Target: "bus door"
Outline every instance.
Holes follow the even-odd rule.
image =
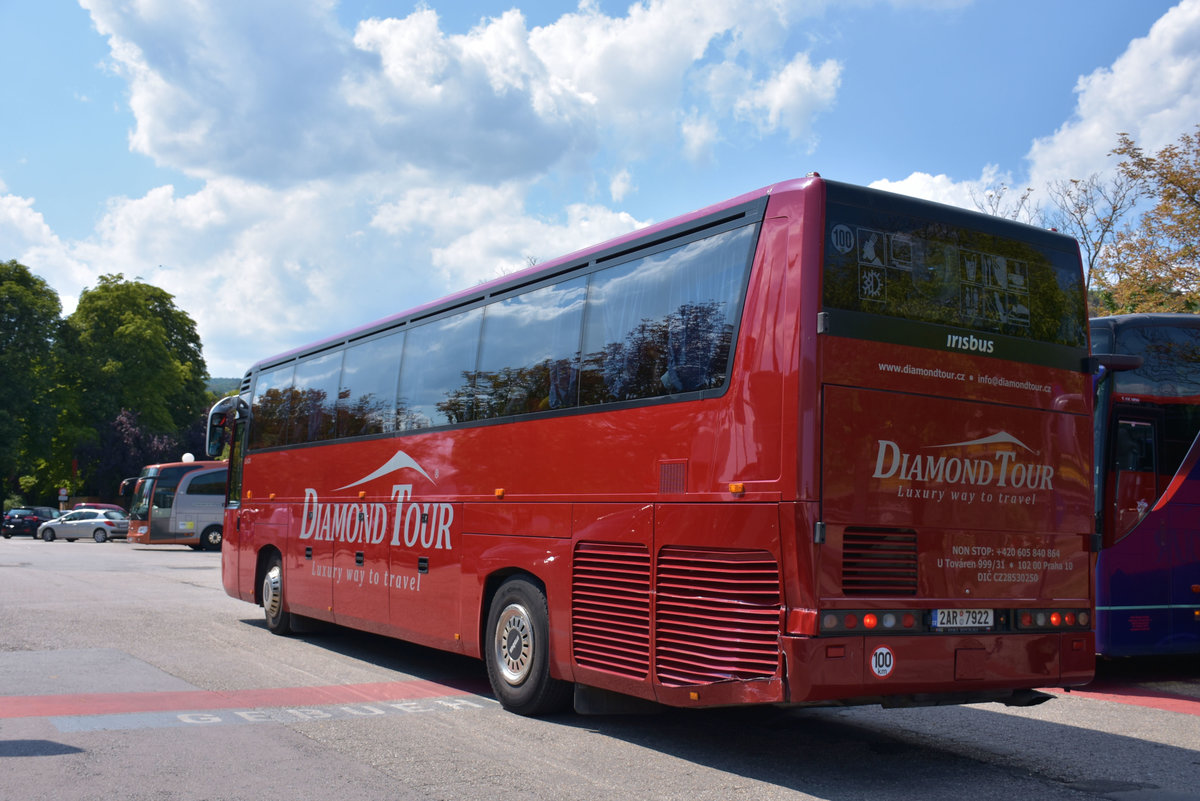
[[[1108,610],[1106,630],[1100,635],[1110,651],[1115,647],[1128,652],[1157,649],[1169,635],[1169,597],[1170,563],[1164,540],[1166,515],[1152,512],[1160,492],[1158,469],[1158,421],[1143,412],[1133,413],[1117,409],[1112,426],[1106,487],[1107,542],[1112,544],[1101,554],[1101,571],[1106,586],[1099,591],[1098,602]]]
[[[153,479],[153,488],[150,499],[150,542],[173,539],[177,530],[175,504],[178,487],[183,469],[167,467],[163,469],[157,477]]]

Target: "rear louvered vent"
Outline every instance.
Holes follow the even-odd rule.
[[[916,594],[918,582],[917,536],[915,531],[875,530],[863,530],[847,529],[844,535],[843,549],[842,589],[846,596],[912,596]]]
[[[686,480],[687,462],[660,462],[660,494],[682,494],[686,492]]]
[[[710,550],[673,547],[660,550],[656,581],[655,657],[657,678],[664,686],[680,686],[774,677],[778,670],[781,596],[778,564],[769,552]]]
[[[647,547],[638,544],[580,542],[575,550],[572,583],[572,633],[574,658],[578,665],[643,680],[649,673],[650,645],[650,556]]]

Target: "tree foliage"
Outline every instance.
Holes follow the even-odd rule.
[[[1125,158],[1120,167],[1122,176],[1135,183],[1143,193],[1153,198],[1155,205],[1142,214],[1136,224],[1121,231],[1112,247],[1105,251],[1099,265],[1097,281],[1104,293],[1108,313],[1145,312],[1200,312],[1200,124],[1193,131],[1180,137],[1177,144],[1168,145],[1152,155],[1147,155],[1128,134],[1119,134],[1119,146],[1112,152]]]
[[[63,442],[78,466],[73,477],[90,494],[107,494],[133,467],[109,453],[111,447],[129,446],[129,435],[123,432],[131,426],[143,429],[142,439],[166,436],[176,440],[204,413],[209,399],[204,384],[207,372],[196,327],[189,314],[175,306],[173,297],[163,289],[116,274],[101,276],[96,287],[83,291],[75,311],[67,317],[57,347],[60,386],[66,396],[60,404],[59,424]],[[166,452],[165,446],[154,446],[150,452]]]
[[[0,476],[6,480],[6,490],[12,490],[21,466],[48,446],[52,415],[47,399],[52,379],[52,348],[60,317],[61,307],[57,293],[25,266],[11,260],[0,264]]]
[[[115,274],[102,276],[95,287],[84,291],[74,312],[63,320],[58,296],[44,281],[15,261],[0,263],[0,477],[5,495],[21,496],[28,503],[50,504],[58,487],[68,488],[73,495],[113,497],[122,478],[136,474],[146,463],[177,459],[184,451],[198,449],[203,437],[203,416],[211,398],[205,389],[206,369],[195,324],[188,314],[175,306],[172,296],[159,288]]]
[[[137,281],[128,281],[118,274],[101,276],[97,286],[82,293],[77,308],[66,320],[71,336],[64,340],[64,371],[81,393],[89,419],[113,420],[122,409],[134,412],[149,431],[156,433],[174,432],[186,426],[205,406],[204,380],[206,373],[199,336],[190,315],[176,307],[170,294],[159,288]]]

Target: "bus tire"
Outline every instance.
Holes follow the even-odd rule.
[[[42,535],[43,541],[48,542],[53,542],[55,539],[55,534],[53,529],[48,528],[43,530]]]
[[[106,532],[102,529],[96,529],[93,534],[93,539],[98,543],[102,543],[106,542],[108,538]]]
[[[544,593],[532,583],[522,578],[510,578],[500,586],[490,605],[484,641],[484,653],[489,680],[496,698],[505,709],[520,715],[535,716],[563,710],[569,702],[573,688],[569,682],[550,678],[548,607]]]
[[[287,636],[293,632],[292,619],[291,613],[285,610],[284,593],[284,574],[280,557],[273,556],[263,574],[262,587],[262,601],[267,629],[273,633],[282,636]]]
[[[213,550],[220,550],[222,543],[222,528],[218,525],[213,525],[205,529],[202,533],[200,539],[200,549],[208,551]]]

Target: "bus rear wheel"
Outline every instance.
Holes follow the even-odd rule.
[[[93,539],[98,543],[102,543],[106,542],[108,538],[106,532],[102,529],[96,529],[93,534]]]
[[[269,631],[278,635],[285,636],[293,633],[292,616],[284,607],[284,577],[281,559],[277,555],[271,559],[263,576],[261,592],[266,625]]]
[[[222,542],[222,527],[214,525],[205,529],[201,535],[199,544],[201,550],[220,550]]]
[[[571,697],[572,684],[550,677],[548,609],[545,594],[536,586],[523,578],[510,578],[501,585],[490,606],[485,638],[485,659],[490,683],[498,701],[509,711],[526,716],[536,716],[563,710]]]

